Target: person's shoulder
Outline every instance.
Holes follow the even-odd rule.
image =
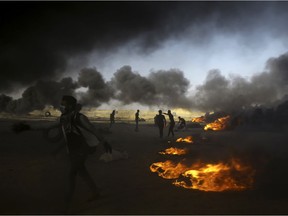
[[[80,120],[84,119],[88,119],[88,118],[85,114],[77,112],[79,113],[76,114],[77,116]]]

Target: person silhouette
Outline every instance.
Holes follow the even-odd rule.
[[[141,111],[137,110],[137,112],[135,114],[135,121],[136,125],[135,130],[137,133],[139,130],[138,126],[140,118],[139,117],[139,112]]]
[[[66,146],[66,150],[68,154],[70,163],[70,167],[68,188],[66,204],[66,210],[69,210],[70,205],[75,191],[76,179],[78,174],[86,183],[90,188],[92,195],[88,202],[99,197],[99,188],[95,183],[92,177],[89,173],[85,165],[90,149],[80,129],[83,128],[93,134],[94,134],[98,141],[98,143],[102,143],[104,147],[106,152],[112,152],[112,148],[102,135],[93,125],[85,115],[79,112],[81,110],[81,106],[77,104],[77,100],[72,96],[68,95],[64,95],[62,98],[60,107],[61,115],[59,121],[47,127],[32,127],[31,125],[22,123],[13,125],[14,132],[19,133],[23,131],[32,130],[41,130],[45,131],[60,127],[65,141],[63,146]]]
[[[172,137],[174,137],[174,130],[173,132],[175,124],[173,113],[172,115],[171,110],[168,110],[168,113],[164,113],[164,114],[169,116],[169,122],[170,120],[168,134],[167,136],[169,137],[170,133],[172,134]]]
[[[114,109],[110,115],[110,129],[112,126],[115,122],[115,111]]]
[[[166,125],[166,121],[165,117],[162,113],[162,110],[159,110],[158,112],[159,114],[155,116],[155,120],[157,125],[159,129],[159,132],[160,138],[163,138],[163,130]]]
[[[178,129],[186,129],[186,123],[185,119],[179,116],[178,119],[179,119],[178,124],[179,124]]]

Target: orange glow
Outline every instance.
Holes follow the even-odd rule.
[[[175,141],[177,142],[180,142],[193,143],[192,136],[188,136],[184,138],[179,138]]]
[[[157,172],[160,177],[167,179],[175,179],[172,183],[173,185],[181,187],[188,189],[196,189],[206,191],[213,191],[217,192],[229,190],[243,190],[248,189],[252,187],[253,181],[254,171],[250,167],[242,165],[239,161],[232,159],[229,163],[225,163],[221,162],[214,164],[210,164],[196,163],[188,167],[188,166],[181,163],[176,164],[170,161],[154,163],[149,167],[152,172]]]
[[[187,149],[183,149],[171,147],[171,148],[166,149],[165,151],[159,152],[159,154],[163,154],[174,155],[183,155],[187,154],[188,150]]]
[[[169,160],[168,160],[164,162],[159,162],[153,163],[150,167],[151,172],[157,172],[159,176],[165,179],[175,179],[177,178],[188,169],[180,163],[176,164],[173,162]]]
[[[211,123],[207,124],[204,128],[204,130],[211,130],[216,131],[223,130],[228,128],[228,125],[230,120],[230,116],[228,114],[228,116],[220,118]]]
[[[192,118],[192,122],[202,123],[206,121],[205,120],[204,116],[200,116],[202,117],[198,117]]]

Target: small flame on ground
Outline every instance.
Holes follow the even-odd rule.
[[[180,142],[193,143],[193,139],[192,136],[188,136],[184,138],[179,138],[175,141],[177,142]]]
[[[173,155],[183,155],[187,154],[188,150],[187,149],[183,149],[171,147],[171,148],[166,149],[165,151],[159,152],[159,154],[163,154],[166,155],[164,154]]]
[[[176,179],[172,184],[188,189],[196,189],[206,191],[213,191],[217,192],[229,190],[244,190],[252,187],[253,181],[254,172],[249,166],[244,166],[236,160],[232,159],[229,163],[224,163],[222,162],[214,164],[210,164],[196,163],[189,167],[181,163],[182,162],[176,164],[169,160],[164,162],[153,163],[150,167],[151,172],[157,172],[160,177],[167,179]]]
[[[230,117],[229,115],[221,118],[216,119],[214,122],[207,124],[204,128],[204,130],[210,130],[208,129],[215,131],[217,131],[227,129],[229,121],[230,121]]]
[[[204,116],[200,116],[202,117],[198,117],[192,118],[192,122],[202,123],[206,121],[205,120]]]

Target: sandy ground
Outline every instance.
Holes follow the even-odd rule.
[[[182,145],[166,137],[162,140],[158,136],[158,130],[152,125],[141,123],[139,132],[134,132],[134,125],[122,123],[116,123],[106,135],[115,149],[128,152],[129,158],[106,163],[98,160],[104,149],[100,146],[98,151],[89,157],[87,164],[88,169],[101,189],[101,196],[98,200],[86,202],[90,194],[88,189],[81,179],[77,183],[76,192],[70,214],[288,214],[288,176],[287,171],[288,157],[287,130],[262,130],[242,128],[232,131],[206,132],[198,128],[190,128],[185,131],[175,131],[175,138],[191,135],[195,138],[195,143],[189,146],[191,160],[217,161],[234,156],[242,158],[256,169],[254,189],[245,191],[207,192],[196,190],[189,190],[172,185],[170,180],[163,179],[149,170],[149,166],[155,162],[164,161],[173,157],[160,155],[158,152],[172,146]],[[0,124],[0,135],[1,139],[0,150],[0,214],[63,214],[65,190],[69,166],[64,150],[56,155],[50,153],[60,144],[46,141],[42,136],[42,132],[30,131],[16,135],[9,130],[14,121],[2,120]],[[34,121],[30,123],[36,125],[40,123]],[[99,125],[105,128],[106,124]]]

